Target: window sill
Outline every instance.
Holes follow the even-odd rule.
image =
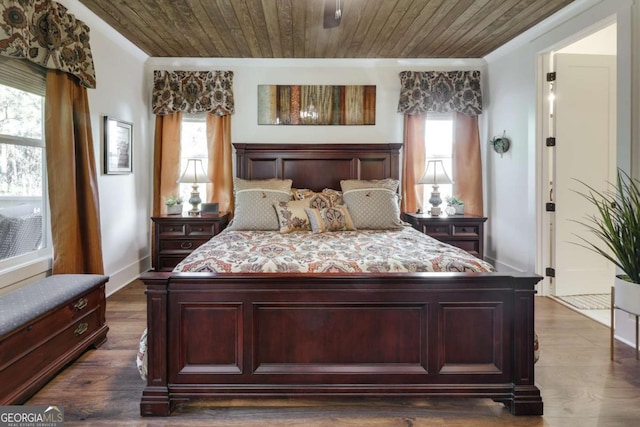
[[[0,262],[0,294],[6,293],[9,290],[20,286],[29,279],[39,276],[43,277],[49,273],[52,267],[52,255],[50,250],[42,250],[37,253],[30,254]]]

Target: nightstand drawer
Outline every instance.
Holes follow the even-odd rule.
[[[423,233],[424,233],[433,237],[446,237],[451,235],[451,227],[447,224],[423,224]]]
[[[160,250],[161,253],[168,251],[187,251],[188,254],[195,249],[208,241],[210,239],[196,239],[170,240],[166,239],[159,242]]]
[[[217,234],[216,227],[217,223],[213,222],[202,222],[195,224],[186,224],[186,235],[191,236],[209,236],[211,237]]]
[[[486,217],[467,215],[440,216],[436,217],[426,214],[408,213],[402,213],[402,219],[408,222],[417,230],[436,239],[460,248],[470,253],[479,258],[483,258],[484,224],[487,219]]]
[[[459,237],[478,237],[480,234],[480,230],[479,232],[480,226],[478,225],[473,225],[467,224],[463,225],[459,224],[454,224],[452,227],[452,235]]]
[[[155,269],[159,271],[170,271],[174,269],[177,264],[185,258],[185,255],[181,255],[169,256],[161,255],[157,256]]]
[[[186,224],[166,223],[161,223],[156,225],[159,236],[164,237],[177,237],[186,235]]]
[[[450,241],[444,241],[447,243],[462,249],[474,255],[475,256],[479,256],[480,250],[480,244],[479,240],[454,240]]]
[[[155,271],[169,271],[195,249],[208,241],[224,229],[229,221],[229,213],[212,215],[184,216],[169,215],[151,217],[154,224],[154,244],[152,254],[152,263]]]

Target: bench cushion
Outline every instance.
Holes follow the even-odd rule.
[[[54,308],[68,301],[98,285],[107,281],[109,276],[90,274],[61,274],[46,277],[0,297],[0,337],[23,325]]]

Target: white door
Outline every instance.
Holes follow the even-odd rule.
[[[577,180],[584,182],[599,190],[606,190],[609,183],[615,182],[616,168],[616,57],[607,55],[555,54],[554,61],[557,76],[554,88],[555,98],[554,119],[556,140],[553,187],[556,205],[554,224],[555,235],[551,238],[555,245],[555,279],[554,294],[558,296],[609,292],[614,280],[615,272],[613,264],[591,251],[576,245],[580,240],[579,235],[599,243],[597,239],[587,232],[584,226],[576,223],[595,213],[595,209],[575,191],[585,189]]]

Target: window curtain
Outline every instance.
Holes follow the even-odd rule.
[[[415,212],[419,209],[423,209],[423,193],[417,183],[424,173],[425,167],[425,134],[426,114],[404,115],[404,137],[402,187],[402,195],[401,206],[402,212]]]
[[[453,190],[459,199],[465,202],[465,214],[483,216],[482,180],[481,157],[477,116],[469,116],[458,112],[454,113],[453,154],[453,165],[454,181]]]
[[[76,77],[58,70],[47,70],[47,77],[45,107],[45,122],[46,156],[54,254],[53,274],[76,273],[104,274],[100,229],[98,188],[88,100],[86,88],[81,86]]]
[[[47,69],[45,112],[45,125],[46,155],[54,257],[52,274],[73,273],[88,273],[103,274],[97,179],[88,102],[86,88],[96,88],[94,67],[89,42],[89,27],[67,11],[63,5],[50,0],[31,0],[27,1],[7,1],[0,3],[0,55],[27,60]]]
[[[430,71],[423,72],[403,71],[400,75],[401,87],[397,112],[405,114],[405,124],[408,116],[422,116],[422,121],[426,120],[425,114],[429,112],[454,113],[453,169],[454,193],[465,202],[465,213],[475,215],[483,215],[482,186],[482,169],[477,116],[482,113],[482,100],[479,71],[452,71],[448,72]],[[416,174],[416,170],[406,169],[406,160],[403,174],[403,195],[410,199],[404,207],[409,213],[416,207],[410,203],[411,194],[421,176]],[[419,155],[409,143],[411,129],[405,125],[405,146],[404,155],[413,157]],[[424,140],[424,128],[421,136]]]
[[[74,75],[85,88],[96,88],[95,70],[89,43],[89,27],[67,11],[63,5],[51,0],[13,1],[0,2],[0,55],[25,59],[46,68],[60,70]]]
[[[153,171],[154,175],[153,188],[153,215],[157,216],[166,214],[165,198],[178,193],[179,185],[177,182],[180,172],[179,168],[180,162],[180,143],[182,112],[177,112],[173,114],[164,116],[156,116],[155,125],[154,148],[154,167]]]
[[[210,196],[208,201],[218,203],[220,212],[233,212],[234,201],[233,196],[232,150],[231,137],[231,115],[218,116],[213,114],[207,114],[206,121],[207,145],[209,155],[208,158],[208,170],[212,183],[207,184],[207,192]]]
[[[180,142],[180,126],[182,113],[207,113],[207,141],[209,153],[209,174],[213,188],[208,187],[213,200],[218,201],[221,212],[227,203],[231,208],[233,197],[231,171],[232,167],[230,125],[230,115],[234,113],[234,102],[232,89],[233,71],[167,71],[155,70],[154,75],[154,84],[152,98],[152,110],[156,115],[154,177],[154,215],[161,213],[164,205],[163,199],[178,191],[177,180],[179,176]]]

